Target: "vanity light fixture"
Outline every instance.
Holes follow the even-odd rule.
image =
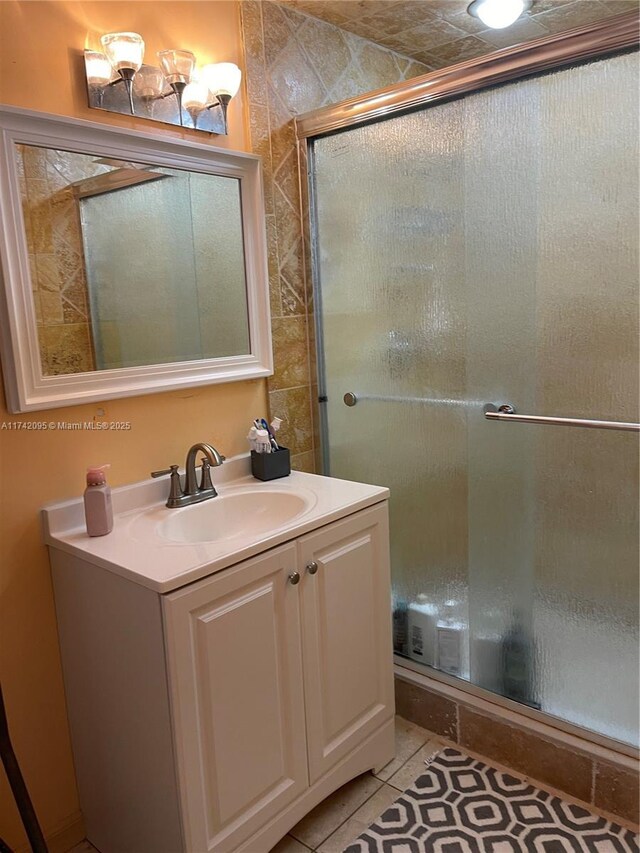
[[[226,135],[228,131],[227,116],[228,105],[240,87],[241,71],[235,64],[227,62],[205,65],[199,73],[196,67],[196,57],[191,51],[183,49],[168,49],[157,52],[160,67],[143,65],[144,41],[138,33],[123,32],[104,34],[100,40],[105,53],[85,50],[84,55],[90,107],[134,115],[183,127],[183,108],[188,112],[194,129]],[[124,91],[117,84],[124,82]]]
[[[132,89],[132,82],[135,74],[142,65],[144,54],[144,42],[140,34],[129,32],[105,34],[101,38],[101,43],[104,49],[106,57],[115,71],[120,75],[120,79],[124,82],[129,102],[131,114],[134,114],[134,109]]]
[[[183,125],[182,116],[182,97],[184,90],[190,81],[195,67],[196,58],[192,51],[171,49],[161,51],[157,54],[163,74],[177,100],[179,121],[181,126]]]
[[[209,88],[202,82],[191,81],[185,88],[182,94],[182,104],[189,114],[194,128],[197,129],[198,118],[202,112],[208,108],[210,97]]]
[[[532,4],[531,0],[474,0],[467,9],[469,14],[480,19],[489,28],[502,29],[512,25],[522,14],[530,8]]]
[[[230,101],[238,91],[241,80],[241,71],[235,64],[226,62],[205,65],[201,73],[203,82],[220,105],[222,110],[225,132],[227,134],[227,110]]]
[[[100,106],[102,105],[103,93],[104,88],[111,82],[113,75],[113,69],[105,54],[97,51],[85,51],[85,63],[87,80],[90,91],[94,91]]]
[[[156,99],[165,87],[165,81],[161,69],[155,66],[143,65],[135,75],[133,81],[133,94],[145,101],[150,101]]]

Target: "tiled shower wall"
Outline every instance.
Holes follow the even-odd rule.
[[[18,149],[17,161],[31,271],[31,276],[43,375],[55,375],[95,370],[93,348],[88,309],[88,298],[78,206],[70,182],[88,176],[82,170],[82,158],[60,151],[21,145]]]
[[[245,56],[251,147],[263,159],[267,232],[269,247],[269,272],[275,372],[269,381],[270,414],[282,417],[285,422],[278,439],[291,450],[293,468],[308,471],[315,471],[314,431],[313,427],[315,371],[313,367],[313,334],[311,310],[311,283],[305,275],[305,261],[296,142],[292,119],[297,115],[428,72],[427,67],[334,26],[268,0],[244,0],[240,4]]]

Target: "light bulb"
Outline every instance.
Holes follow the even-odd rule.
[[[472,15],[479,18],[485,25],[491,28],[498,29],[506,28],[514,23],[520,16],[525,8],[525,4],[524,0],[475,0],[467,10]]]
[[[221,95],[230,98],[234,97],[240,87],[241,77],[241,70],[234,63],[223,62],[204,66],[201,71],[201,80],[208,88],[213,95],[217,96]]]
[[[89,85],[96,88],[105,86],[110,82],[113,72],[112,67],[105,54],[94,51],[85,51],[85,62],[86,74]]]
[[[105,50],[106,55],[115,71],[129,70],[138,71],[142,64],[144,53],[144,42],[141,36],[135,33],[110,33],[102,36],[101,42]]]
[[[193,110],[200,111],[206,108],[209,97],[209,90],[205,84],[198,82],[191,82],[186,86],[182,95],[182,106],[189,111]]]

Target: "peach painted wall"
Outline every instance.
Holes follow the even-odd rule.
[[[114,486],[146,477],[151,470],[175,462],[182,464],[187,447],[196,440],[209,440],[228,456],[244,451],[247,423],[266,408],[266,383],[260,380],[79,406],[22,416],[10,415],[0,402],[0,422],[105,420],[131,422],[129,432],[0,431],[0,675],[14,746],[44,832],[51,838],[51,852],[70,847],[82,837],[79,809],[67,724],[49,567],[45,548],[40,543],[38,510],[45,502],[81,494],[85,465],[110,461],[112,465],[110,480]],[[220,0],[197,2],[24,2],[0,1],[0,103],[189,138],[193,132],[170,129],[141,120],[87,109],[82,75],[81,49],[96,46],[100,33],[124,29],[138,31],[145,37],[148,58],[163,47],[185,47],[193,50],[201,61],[242,61],[237,3]],[[0,768],[0,836],[11,846],[26,850],[26,841],[4,774]],[[230,106],[230,137],[213,139],[213,144],[247,151],[247,136],[241,92]]]

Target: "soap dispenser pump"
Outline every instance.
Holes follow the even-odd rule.
[[[106,481],[105,469],[110,468],[109,464],[100,466],[88,467],[86,477],[87,486],[84,493],[84,503],[87,532],[89,536],[102,536],[110,533],[113,527],[113,518],[111,496],[111,490]]]

